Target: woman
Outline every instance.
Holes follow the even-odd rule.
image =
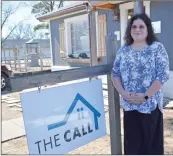
[[[167,53],[163,45],[159,42],[154,34],[152,27],[151,21],[146,14],[139,14],[132,17],[128,24],[125,36],[125,45],[120,48],[117,53],[116,58],[114,62],[112,73],[112,80],[115,87],[121,96],[122,97],[122,101],[124,113],[124,154],[133,155],[137,154],[138,155],[150,155],[155,154],[159,155],[164,154],[163,123],[163,116],[162,112],[163,104],[163,94],[162,87],[164,83],[168,80],[169,74],[169,62]]]

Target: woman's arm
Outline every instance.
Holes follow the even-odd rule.
[[[117,53],[116,56],[116,58],[115,58],[112,70],[111,77],[113,84],[116,89],[123,98],[127,100],[127,99],[131,99],[131,93],[125,91],[122,85],[120,77],[121,77],[120,69],[121,53],[121,48],[120,48]]]
[[[147,95],[150,97],[156,93],[159,89],[161,89],[164,84],[169,78],[169,60],[168,55],[166,51],[164,46],[161,44],[158,49],[157,54],[155,58],[155,62],[156,74],[156,79],[146,92],[146,96]]]
[[[132,93],[132,95],[131,95],[133,100],[129,100],[129,103],[134,103],[134,99],[136,102],[137,100],[141,102],[144,102],[145,100],[145,98],[146,94],[149,98],[153,96],[162,86],[163,85],[159,82],[161,81],[155,80],[149,88],[146,93]]]
[[[143,99],[146,94],[149,98],[152,97],[158,90],[159,92],[159,88],[160,90],[164,84],[169,78],[169,59],[166,51],[163,45],[161,44],[158,49],[157,54],[155,57],[155,66],[156,74],[156,78],[154,82],[152,84],[148,89],[145,94],[141,93],[133,95],[131,96],[136,96],[136,98],[141,99]]]
[[[112,75],[112,81],[114,86],[118,92],[125,100],[132,101],[134,103],[139,103],[139,100],[137,99],[133,99],[135,98],[131,95],[135,93],[130,92],[126,92],[122,86],[121,81],[119,77],[113,77]]]
[[[112,81],[114,86],[119,93],[120,95],[124,95],[123,94],[125,91],[122,86],[121,81],[119,77],[113,77],[112,75]]]
[[[121,47],[117,52],[116,57],[114,61],[111,75],[111,78],[114,86],[119,93],[120,94],[121,94],[125,91],[124,90],[122,86],[120,78],[121,76],[120,72],[120,68],[121,54]]]
[[[162,88],[162,85],[159,80],[155,80],[146,92],[144,96],[147,95],[149,98],[153,95],[160,89]]]

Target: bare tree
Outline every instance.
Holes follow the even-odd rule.
[[[35,36],[35,34],[33,30],[33,26],[29,24],[25,24],[21,23],[21,24],[17,26],[15,30],[13,31],[9,37],[11,39],[33,39]]]
[[[61,7],[63,7],[63,1],[65,0],[60,0],[58,7],[58,9]]]
[[[32,10],[31,13],[39,15],[45,14],[49,12],[52,12],[55,8],[55,1],[42,1],[32,6]]]
[[[36,16],[42,15],[47,13],[50,12],[51,12],[57,9],[58,8],[63,7],[63,1],[65,0],[61,0],[59,1],[41,1],[38,3],[34,5],[32,5],[32,9],[31,12],[32,14],[36,14]],[[36,31],[42,29],[48,29],[48,24],[39,24],[35,26],[34,30]]]
[[[58,1],[38,1],[38,3],[34,4],[31,2],[25,2],[25,6],[33,7],[32,8],[31,13],[34,14],[38,15],[36,16],[40,15],[47,14],[45,13],[51,12],[61,7],[63,7],[63,4],[64,0],[60,0]]]
[[[16,11],[20,8],[18,7],[22,6],[22,3],[19,3],[17,6],[9,5],[5,7],[5,6],[4,2],[1,2],[2,8],[2,16],[1,29],[3,32],[3,29],[8,23],[9,18],[16,13]],[[5,40],[8,39],[8,38],[11,34],[17,27],[18,25],[22,23],[25,19],[21,21],[14,25],[9,32],[3,39],[2,37],[1,44],[2,45]]]

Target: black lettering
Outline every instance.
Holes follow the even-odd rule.
[[[47,150],[46,145],[51,144],[51,148],[53,148],[51,136],[50,138],[50,142],[46,143],[45,144],[45,139],[43,140],[44,142],[44,146],[46,152]]]
[[[88,122],[88,132],[90,133],[94,131],[90,128],[90,124]]]
[[[64,135],[64,138],[66,142],[70,142],[71,140],[71,138],[68,139],[67,136],[68,133],[70,133],[70,130],[67,130]]]
[[[37,144],[38,144],[38,148],[39,154],[41,154],[40,147],[39,143],[42,141],[38,141],[34,143]]]
[[[73,141],[77,136],[81,137],[81,135],[77,127],[74,129]]]
[[[55,134],[57,135],[54,135],[55,147],[60,146],[62,144],[57,144],[57,141],[61,139],[55,137],[59,136],[59,134]]]
[[[85,132],[85,129],[83,124],[82,126],[82,132],[83,136],[87,134],[87,132]]]

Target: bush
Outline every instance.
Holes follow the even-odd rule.
[[[74,54],[72,54],[67,55],[71,58],[76,58],[72,55]]]
[[[81,53],[80,52],[79,57],[84,58],[88,58],[87,54],[85,53]]]

